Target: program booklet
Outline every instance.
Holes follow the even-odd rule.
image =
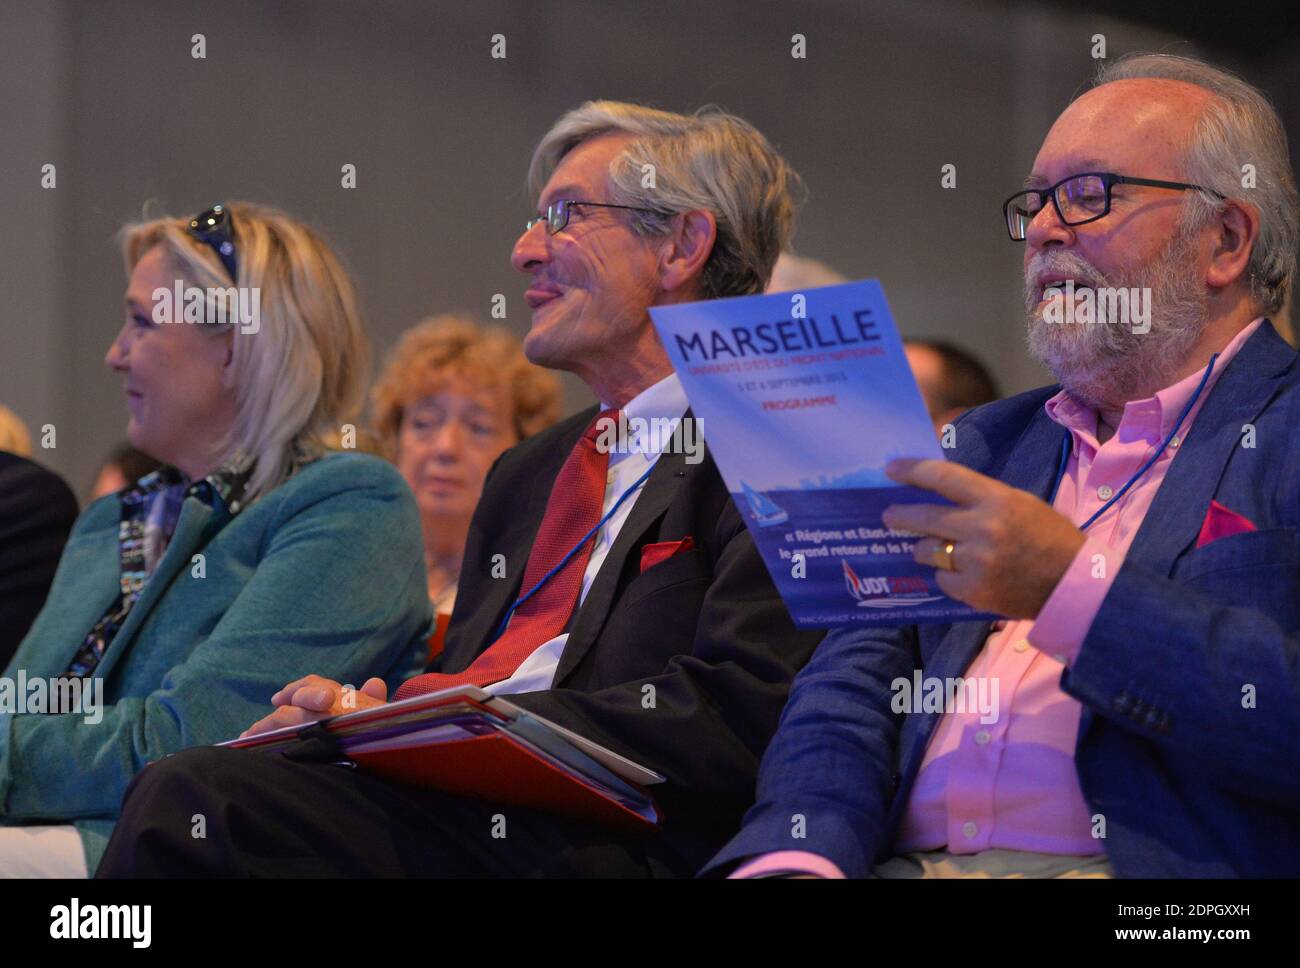
[[[934,580],[935,569],[913,560],[914,535],[885,528],[880,515],[892,503],[951,503],[933,492],[895,483],[883,473],[892,458],[945,458],[912,372],[878,280],[653,308],[650,313],[727,485],[797,626],[805,628],[950,622],[991,617],[943,594]]]
[[[310,758],[350,764],[399,782],[429,787],[474,798],[529,807],[617,829],[641,831],[658,827],[661,818],[654,800],[644,787],[664,782],[663,776],[547,719],[471,685],[455,685],[439,691],[323,719],[319,722],[290,726],[218,744],[239,749],[303,753],[306,743],[316,744]]]

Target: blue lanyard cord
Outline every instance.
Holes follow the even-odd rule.
[[[535,594],[547,581],[564,567],[568,562],[617,511],[626,500],[646,482],[656,464],[652,463],[644,473],[628,488],[620,495],[608,512],[564,555],[562,559],[539,579],[534,586],[512,604],[493,636],[493,641],[499,638],[504,632],[515,610]]]
[[[1078,528],[1084,532],[1099,518],[1126,494],[1160,458],[1176,435],[1207,384],[1219,354],[1215,353],[1211,358],[1193,394],[1182,410],[1173,428],[1158,449],[1129,479],[1117,492]],[[1067,432],[1063,444],[1056,477],[1056,485],[1053,490],[1053,503],[1067,467],[1071,451],[1071,435]]]

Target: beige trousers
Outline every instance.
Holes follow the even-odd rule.
[[[1029,852],[1003,849],[989,849],[974,854],[956,855],[943,850],[911,852],[897,856],[875,867],[873,876],[882,878],[1113,878],[1113,869],[1104,854],[1086,857]]]

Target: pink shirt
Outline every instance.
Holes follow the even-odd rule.
[[[997,683],[996,720],[974,708],[944,713],[931,738],[895,842],[896,853],[943,848],[958,855],[995,848],[1074,855],[1101,854],[1101,842],[1091,835],[1091,822],[1073,761],[1082,705],[1059,689],[1061,671],[1075,658],[1178,449],[1219,375],[1262,322],[1256,319],[1223,349],[1205,388],[1167,449],[1139,481],[1087,530],[1087,540],[1035,619],[998,621],[965,677],[989,677],[987,697]],[[1167,438],[1203,376],[1201,370],[1149,398],[1127,402],[1116,433],[1103,444],[1097,444],[1097,413],[1060,392],[1044,404],[1048,416],[1071,432],[1072,452],[1052,506],[1081,525],[1121,488]],[[754,860],[731,875],[744,878],[788,870],[843,877],[832,862],[807,852],[781,851]]]

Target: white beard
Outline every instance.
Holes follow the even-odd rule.
[[[1208,295],[1193,263],[1194,232],[1182,228],[1156,261],[1122,279],[1104,277],[1093,266],[1072,252],[1050,251],[1035,256],[1027,270],[1025,294],[1028,349],[1034,357],[1049,368],[1068,393],[1081,404],[1096,410],[1121,410],[1127,401],[1148,396],[1170,384],[1204,330],[1208,319]],[[1119,322],[1090,324],[1048,322],[1039,304],[1043,292],[1031,282],[1047,270],[1068,273],[1079,283],[1098,289],[1108,287],[1151,288],[1150,331],[1140,332]]]

